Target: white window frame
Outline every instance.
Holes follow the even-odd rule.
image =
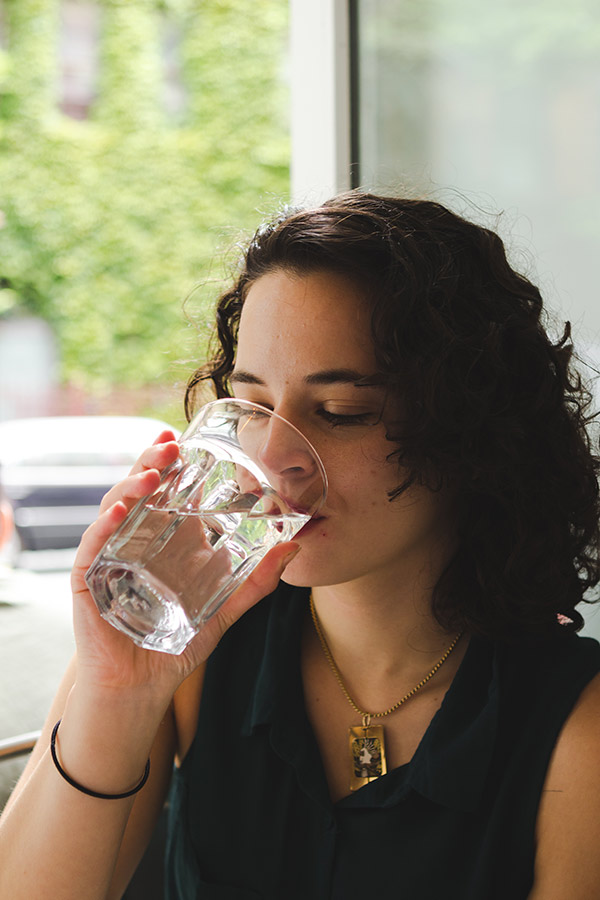
[[[291,195],[293,203],[304,205],[316,204],[351,187],[350,37],[348,0],[290,0],[291,116],[292,157],[291,162]]]

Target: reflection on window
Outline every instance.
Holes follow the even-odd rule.
[[[597,211],[600,201],[600,41],[594,5],[584,0],[573,0],[568,5],[554,0],[502,0],[489,5],[473,0],[357,0],[358,25],[359,157],[361,184],[396,191],[407,185],[415,191],[429,193],[472,216],[477,214],[461,197],[491,212],[506,211],[499,224],[502,234],[533,257],[548,299],[576,323],[583,319],[582,339],[593,345],[600,331],[596,268],[600,229]]]

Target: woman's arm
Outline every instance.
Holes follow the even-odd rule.
[[[71,667],[61,686],[39,740],[4,812],[0,826],[0,896],[14,899],[46,896],[56,898],[120,898],[144,851],[164,802],[171,774],[175,744],[173,715],[170,707],[155,729],[156,718],[143,716],[140,709],[134,717],[98,704],[93,712],[98,723],[90,727],[89,716],[77,717],[75,721],[76,742],[60,742],[63,723],[68,725],[75,712],[68,709],[72,694],[69,688],[73,671]],[[110,801],[88,797],[70,786],[56,771],[49,755],[50,733],[55,722],[62,717],[59,733],[59,754],[64,768],[81,782],[97,790],[116,793],[133,786],[139,779],[145,765],[146,745],[152,744],[150,778],[140,793],[126,800]],[[64,757],[63,743],[69,747],[71,763]],[[94,746],[100,740],[115,745],[110,749],[104,743]]]
[[[98,521],[88,529],[81,542],[72,576],[77,657],[63,681],[39,741],[0,822],[0,897],[22,900],[43,896],[59,900],[111,900],[120,897],[145,847],[165,798],[175,753],[180,750],[174,714],[176,691],[198,670],[229,626],[275,587],[295,545],[282,544],[274,548],[180,656],[143,650],[102,619],[86,587],[84,575],[103,543],[123,519],[129,507],[158,486],[159,471],[177,456],[177,445],[167,439],[144,453],[131,475],[107,494]],[[100,793],[119,794],[139,784],[149,754],[152,758],[149,781],[137,795],[119,800],[91,797],[69,784],[55,767],[49,749],[51,731],[60,717],[57,752],[63,769],[81,785]],[[178,699],[178,721],[187,725],[188,744],[196,713],[189,708],[195,692],[187,690],[188,702]]]
[[[201,665],[179,688],[158,730],[151,753],[151,767],[149,779],[142,792],[136,796],[129,815],[112,879],[106,895],[109,900],[119,900],[134,873],[150,840],[156,824],[164,805],[171,777],[174,757],[183,760],[195,735],[205,665]],[[19,782],[4,808],[4,817],[21,794],[47,751],[53,724],[64,715],[64,707],[75,677],[75,659],[66,672],[56,696],[39,740],[31,754]]]
[[[537,845],[534,886],[528,900],[600,900],[600,674],[587,686],[561,732],[550,763],[541,800],[537,824]]]

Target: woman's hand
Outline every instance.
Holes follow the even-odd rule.
[[[77,679],[79,686],[86,685],[93,690],[112,689],[148,692],[153,690],[161,700],[169,699],[182,681],[202,662],[208,657],[226,630],[248,609],[275,588],[286,564],[297,551],[297,545],[289,542],[273,548],[240,588],[236,591],[179,656],[143,649],[102,619],[85,581],[85,573],[106,541],[122,522],[131,508],[142,498],[156,490],[163,470],[177,459],[179,448],[171,431],[165,431],[159,435],[155,444],[143,453],[128,477],[111,489],[102,501],[99,519],[85,532],[78,550],[71,578],[74,600],[74,626],[78,652]]]

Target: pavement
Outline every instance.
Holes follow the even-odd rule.
[[[43,569],[44,561],[48,562],[48,557],[38,558],[36,571],[0,565],[0,738],[4,739],[37,730],[42,726],[63,673],[75,649],[71,619],[71,597],[69,585],[69,571],[65,566],[71,562],[64,555],[58,557],[61,568]],[[25,763],[25,758],[0,760],[0,810],[4,804]]]

